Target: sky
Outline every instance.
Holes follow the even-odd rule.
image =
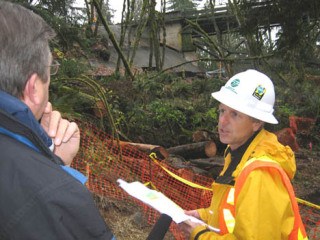
[[[120,23],[121,21],[121,15],[123,4],[123,0],[109,0],[110,7],[115,10],[114,14],[114,18],[111,20],[115,23]],[[84,7],[85,5],[84,0],[76,0],[76,2],[75,6]],[[156,0],[157,3],[156,8],[159,12],[161,5],[161,0]],[[226,0],[216,0],[218,4],[219,2],[220,4]],[[201,3],[204,3],[205,1],[206,0],[202,0]]]
[[[109,0],[110,7],[115,10],[114,14],[114,18],[111,20],[115,23],[120,23],[121,21],[121,15],[123,4],[123,0]],[[75,6],[78,7],[84,7],[85,5],[85,4],[84,0],[76,0]],[[156,0],[157,3],[156,8],[156,9],[160,9],[161,0]]]
[[[115,10],[114,14],[114,18],[111,20],[115,23],[120,23],[121,21],[121,15],[123,4],[123,0],[109,0],[110,5],[111,9],[113,9]],[[159,10],[160,8],[161,0],[156,0],[157,3],[156,8],[157,9]]]
[[[115,10],[113,19],[111,20],[115,23],[117,23],[121,22],[121,15],[123,3],[123,0],[109,0],[109,2],[111,9]]]

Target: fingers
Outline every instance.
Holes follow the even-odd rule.
[[[60,144],[68,142],[71,138],[79,138],[80,136],[80,132],[78,127],[76,123],[72,122],[67,121],[69,120],[61,119],[58,125],[54,139],[54,144],[57,146],[61,145]]]
[[[57,147],[63,143],[67,143],[71,138],[79,138],[80,136],[80,132],[78,126],[75,122],[70,122],[66,119],[62,119],[60,113],[58,114],[54,114],[55,116],[50,123],[50,127],[49,134],[50,137],[54,138],[54,143]]]
[[[48,128],[47,132],[49,136],[53,138],[57,138],[57,133],[59,132],[60,133],[58,136],[59,138],[61,135],[62,128],[63,129],[67,129],[68,121],[64,119],[62,119],[60,112],[56,111],[52,111],[50,115],[48,126],[47,128]],[[59,129],[60,127],[61,129]]]
[[[65,165],[70,166],[79,149],[80,143],[80,131],[77,124],[74,122],[70,122],[67,120],[62,118],[61,114],[57,111],[53,111],[51,103],[48,103],[44,111],[43,115],[41,119],[41,124],[44,129],[51,138],[53,139],[55,147],[54,149],[54,153],[61,158]]]
[[[196,226],[198,226],[198,223],[197,225],[192,222],[193,221],[187,220],[179,224],[179,228],[183,231],[186,236],[190,236],[191,233]]]
[[[44,114],[52,112],[52,104],[49,102],[48,102],[45,108],[44,113]]]
[[[79,149],[80,145],[80,131],[76,123],[67,121],[68,120],[62,119],[59,124],[54,141],[55,146],[54,153],[61,158],[65,165],[70,166]]]
[[[62,118],[60,112],[52,110],[52,106],[50,102],[48,102],[41,119],[41,124],[49,136],[50,137],[54,139],[54,144],[57,145],[68,142],[72,137],[80,137],[80,132],[78,127],[76,123],[72,122],[70,122],[67,120]]]
[[[41,118],[41,124],[45,131],[48,133],[49,129],[50,119],[51,118],[52,106],[50,102],[48,102],[46,106],[43,114]]]
[[[184,213],[187,215],[189,215],[199,219],[200,217],[200,216],[197,210],[192,210],[186,211],[185,209]]]

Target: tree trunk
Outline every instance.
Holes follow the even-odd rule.
[[[187,159],[201,158],[212,157],[216,155],[217,147],[216,149],[216,144],[212,141],[205,141],[201,142],[182,145],[174,147],[169,148],[167,149],[168,153],[181,156]]]
[[[164,65],[165,59],[166,41],[166,29],[165,22],[166,6],[166,2],[165,0],[161,0],[162,12],[161,16],[161,20],[162,36],[163,41],[162,42],[162,54],[160,64],[160,69],[162,70]]]
[[[137,48],[138,48],[141,37],[144,30],[147,24],[148,19],[147,17],[143,17],[146,15],[148,6],[148,0],[144,0],[139,20],[140,20],[136,32],[133,47],[129,61],[130,68],[132,66],[135,56]]]
[[[132,81],[134,81],[134,76],[124,55],[117,42],[113,33],[109,27],[106,21],[103,16],[100,8],[99,7],[97,0],[93,0],[93,2],[97,10],[97,12],[103,25],[104,25],[105,29],[107,32],[111,41],[113,44],[117,52],[121,58],[123,62],[124,66]]]
[[[128,10],[126,15],[126,6],[128,5],[129,7],[130,2],[128,0],[125,0],[123,2],[123,4],[121,18],[121,30],[120,35],[119,46],[122,51],[124,43],[127,28],[128,14]],[[116,67],[116,72],[119,72],[121,60],[120,55],[118,55],[118,57]],[[126,1],[127,1],[127,5],[126,2]]]

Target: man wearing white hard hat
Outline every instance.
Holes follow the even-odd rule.
[[[273,114],[274,109],[275,95],[273,83],[265,74],[251,69],[234,75],[218,92],[212,93],[213,98],[219,101],[219,120],[218,125],[220,141],[228,145],[225,151],[225,165],[219,176],[212,185],[213,195],[211,204],[208,208],[186,211],[186,213],[200,219],[213,228],[191,221],[184,222],[180,226],[191,239],[241,239],[245,240],[252,239],[268,240],[287,239],[307,239],[305,229],[300,216],[298,207],[290,180],[294,177],[296,167],[294,154],[290,148],[279,143],[276,136],[264,129],[264,123],[278,124]]]

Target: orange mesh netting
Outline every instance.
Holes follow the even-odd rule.
[[[87,187],[94,193],[101,196],[120,201],[132,202],[141,208],[150,224],[154,224],[159,217],[159,213],[139,201],[132,198],[118,186],[116,180],[121,178],[128,182],[137,181],[144,183],[149,183],[183,208],[187,210],[195,209],[209,206],[212,195],[212,191],[191,187],[173,177],[151,159],[149,155],[139,150],[134,146],[121,144],[106,133],[91,125],[81,123],[81,149],[73,163],[73,167],[84,173],[88,178]],[[304,224],[305,224],[309,239],[319,239],[320,233],[320,211],[318,206],[310,204],[304,201],[299,201],[299,205]],[[212,182],[212,178],[205,177],[194,173],[186,169],[175,169],[165,163],[161,163],[166,169],[183,178],[205,187],[210,188]],[[170,230],[176,239],[185,239],[175,223],[171,223]]]

